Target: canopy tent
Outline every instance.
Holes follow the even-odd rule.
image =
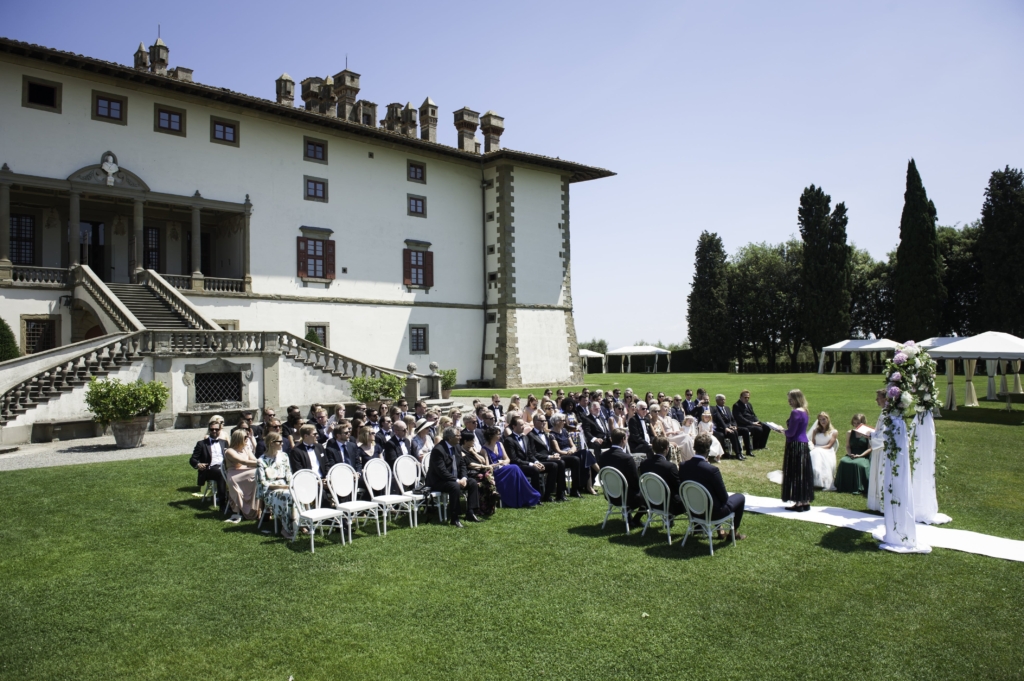
[[[1006,333],[990,331],[975,336],[962,338],[928,351],[934,360],[946,359],[947,392],[946,397],[946,408],[956,410],[955,393],[953,383],[954,372],[953,363],[957,358],[964,361],[966,383],[964,406],[978,406],[977,393],[972,382],[977,360],[982,359],[988,362],[989,385],[988,396],[990,400],[996,398],[995,377],[998,361],[1009,362],[1014,374],[1014,388],[1012,393],[1021,394],[1020,365],[1024,357],[1024,339]],[[1007,399],[1006,409],[1011,411],[1010,391],[1006,391]]]
[[[819,365],[819,374],[824,373],[825,360],[827,352],[837,353],[844,352],[865,352],[869,353],[874,352],[894,351],[898,343],[887,339],[850,339],[822,348]],[[832,373],[836,373],[836,368],[837,362],[833,361]],[[869,372],[872,371],[869,356]]]
[[[918,347],[922,348],[930,352],[934,349],[957,341],[963,340],[964,337],[950,336],[952,337],[933,337],[917,343]]]
[[[592,373],[589,371],[590,359],[600,359],[601,373],[606,373],[605,361],[606,357],[604,354],[586,349],[581,348],[579,351],[579,356],[582,361],[583,367],[586,373]]]
[[[608,356],[630,357],[630,363],[632,364],[632,357],[637,356],[652,356],[655,358],[654,367],[654,372],[657,373],[657,360],[659,356],[672,354],[668,350],[653,346],[642,345],[638,346],[628,346],[607,352]]]

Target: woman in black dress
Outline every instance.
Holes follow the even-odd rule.
[[[800,390],[791,390],[788,395],[788,401],[793,410],[787,422],[786,443],[783,466],[782,500],[795,502],[790,510],[801,512],[810,510],[810,503],[814,498],[813,475],[807,436],[808,414],[806,399]]]

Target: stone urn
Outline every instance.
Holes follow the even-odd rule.
[[[110,425],[112,431],[115,439],[116,447],[119,449],[137,448],[142,446],[145,433],[148,428],[150,417],[149,415],[145,415],[136,417],[132,419],[119,421],[112,421]]]

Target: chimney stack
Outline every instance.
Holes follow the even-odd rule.
[[[454,112],[454,123],[458,133],[458,148],[463,151],[473,152],[477,152],[477,145],[475,139],[475,133],[479,124],[479,113],[471,110],[467,106]]]
[[[323,79],[316,77],[310,77],[301,81],[301,98],[304,103],[305,110],[315,112],[319,110],[319,93],[320,89],[323,84]]]
[[[416,137],[417,119],[417,111],[411,107],[411,102],[408,102],[402,111],[402,118],[401,133],[402,135],[414,138]]]
[[[356,109],[357,97],[360,90],[360,74],[345,69],[334,76],[334,91],[338,98],[338,117],[349,121],[360,122]]]
[[[356,105],[353,115],[353,120],[364,125],[372,127],[376,127],[377,123],[377,105],[367,100],[359,100]]]
[[[137,70],[145,71],[149,70],[150,63],[149,58],[149,54],[141,41],[139,47],[134,56],[134,68]]]
[[[338,117],[338,98],[334,88],[334,79],[329,75],[325,80],[323,85],[320,89],[320,113],[327,115],[329,117]]]
[[[167,69],[169,57],[169,49],[160,37],[149,49],[150,72],[159,75],[167,75]]]
[[[500,137],[504,130],[504,119],[492,110],[489,110],[481,119],[481,127],[484,137],[484,152],[487,153],[500,150]]]
[[[419,109],[420,121],[420,138],[432,142],[437,142],[437,125],[438,121],[436,105],[428,96]]]
[[[295,84],[292,78],[287,73],[283,73],[276,81],[276,100],[278,104],[284,104],[290,106],[294,106],[294,90]]]
[[[392,103],[387,105],[387,112],[384,119],[381,122],[381,127],[392,132],[401,132],[402,106],[398,103]]]

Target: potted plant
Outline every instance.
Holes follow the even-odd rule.
[[[130,383],[124,383],[118,379],[99,380],[94,377],[87,387],[86,404],[95,416],[95,420],[105,427],[110,426],[115,438],[116,446],[120,449],[135,448],[141,446],[151,415],[158,413],[165,407],[169,394],[167,387],[162,383],[155,381],[147,383],[140,380]]]
[[[450,398],[452,390],[456,384],[457,376],[457,369],[453,368],[452,369],[442,370],[439,371],[442,378],[442,398],[446,399]]]
[[[405,382],[402,377],[390,374],[381,374],[379,378],[355,377],[349,380],[352,397],[357,401],[366,404],[369,409],[378,409],[382,400],[394,401],[399,399],[403,394]]]

